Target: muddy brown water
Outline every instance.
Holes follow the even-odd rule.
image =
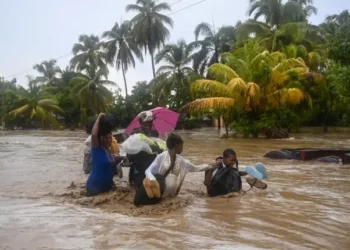
[[[127,169],[124,169],[124,180],[115,179],[119,190],[93,199],[84,197],[84,184],[86,177],[82,172],[82,158],[83,142],[86,137],[83,133],[75,132],[29,131],[0,132],[0,249],[350,249],[350,166],[331,164],[264,159],[262,155],[271,150],[289,147],[350,147],[350,134],[306,135],[299,135],[287,140],[240,139],[220,140],[215,129],[203,129],[195,131],[179,132],[185,140],[184,156],[197,164],[209,163],[227,147],[232,147],[236,150],[241,164],[246,165],[260,161],[265,163],[269,172],[268,189],[264,191],[253,190],[244,193],[215,198],[206,197],[203,182],[203,173],[192,173],[187,176],[179,197],[166,200],[160,205],[153,207],[134,208],[131,203],[133,195],[127,184]],[[248,190],[247,183],[243,189]]]

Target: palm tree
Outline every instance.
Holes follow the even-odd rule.
[[[149,82],[149,84],[152,94],[152,101],[155,106],[159,106],[166,107],[167,103],[169,103],[169,102],[168,98],[171,92],[171,84],[169,84],[169,78],[167,73],[160,73],[153,79]]]
[[[259,43],[271,52],[280,51],[287,55],[288,58],[296,58],[300,57],[314,70],[316,70],[326,61],[329,44],[328,38],[325,30],[318,26],[311,25],[304,22],[293,23],[287,23],[280,26],[276,29],[265,23],[253,20],[248,20],[247,22],[243,23],[238,27],[237,32],[238,41],[241,42],[245,41],[255,35],[255,39],[259,41]]]
[[[283,36],[286,32],[277,32],[278,29],[266,23],[258,21],[250,19],[237,27],[237,36],[239,43],[243,43],[252,37],[258,39],[261,44],[266,46],[266,47],[271,53],[279,49],[278,46],[279,45],[278,40],[279,36]],[[296,28],[293,33],[291,32],[286,33],[287,36],[298,36],[299,27]]]
[[[203,22],[198,25],[195,29],[195,37],[196,41],[189,46],[192,47],[201,47],[200,51],[194,55],[193,67],[196,72],[200,74],[204,72],[205,67],[214,63],[218,63],[220,58],[221,53],[229,51],[231,43],[234,43],[236,36],[235,27],[231,26],[223,26],[216,32],[214,28],[210,24]],[[202,40],[198,40],[201,35],[203,38]]]
[[[56,94],[60,93],[65,94],[69,93],[70,89],[70,85],[69,84],[72,79],[77,76],[77,72],[73,71],[70,67],[67,66],[66,69],[61,71],[61,77],[59,78],[51,84],[47,86],[45,86],[45,91],[52,94]]]
[[[250,6],[248,12],[249,16],[253,15],[254,13],[254,20],[256,20],[262,16],[266,17],[265,18],[265,22],[273,27],[275,26],[279,26],[282,22],[282,7],[283,5],[281,0],[250,0]]]
[[[264,49],[259,43],[253,41],[247,41],[243,47],[237,49],[233,52],[222,53],[222,63],[223,63],[232,69],[243,79],[247,82],[252,82],[260,80],[256,78],[261,78],[261,76],[255,77],[257,71],[259,71],[259,67],[262,59],[266,57],[266,51],[263,55]],[[209,73],[209,78],[212,71],[212,69]],[[224,79],[220,80],[224,82]]]
[[[304,13],[304,16],[307,18],[311,16],[312,14],[317,15],[317,9],[316,7],[311,4],[313,4],[313,0],[288,0],[290,1],[298,3],[301,7]]]
[[[138,45],[144,48],[145,52],[149,52],[151,57],[152,65],[153,77],[157,76],[156,75],[154,60],[154,56],[155,50],[160,48],[165,42],[169,38],[170,34],[169,30],[167,26],[173,27],[173,20],[167,16],[160,13],[160,12],[165,11],[170,11],[171,9],[168,3],[162,2],[160,3],[156,0],[137,0],[135,4],[131,4],[127,5],[126,10],[127,12],[132,11],[138,12],[131,21]]]
[[[143,62],[143,57],[141,52],[136,42],[135,37],[132,33],[131,26],[129,21],[124,21],[120,26],[116,22],[110,31],[107,31],[103,33],[102,37],[109,39],[104,45],[106,49],[106,58],[107,62],[113,66],[114,62],[116,66],[117,70],[122,69],[124,81],[126,97],[128,95],[126,78],[125,73],[128,69],[129,65],[135,66],[135,62],[134,55]]]
[[[335,22],[331,21],[327,21],[320,24],[319,27],[325,31],[327,38],[328,41],[332,40],[335,36],[339,28],[339,25]]]
[[[339,14],[331,15],[326,18],[326,22],[331,22],[335,23],[340,26],[346,24],[350,23],[350,14],[349,10],[344,10]]]
[[[103,77],[106,75],[105,68],[103,68],[97,71],[93,68],[85,67],[87,74],[80,73],[75,77],[71,80],[70,84],[72,88],[71,93],[80,103],[81,110],[85,110],[86,111],[90,110],[97,114],[101,112],[105,112],[112,103],[113,101],[113,94],[103,85],[116,85],[116,83],[112,81],[108,80],[103,80]]]
[[[63,112],[61,108],[57,106],[57,103],[55,99],[47,95],[45,91],[43,86],[38,84],[38,82],[28,77],[29,83],[29,87],[27,90],[23,88],[19,89],[19,93],[21,93],[20,101],[23,106],[12,111],[7,114],[7,119],[12,119],[20,116],[26,118],[31,119],[35,119],[33,118],[39,119],[42,123],[46,123],[56,125],[58,125],[58,121],[54,118],[53,114],[59,114]]]
[[[37,81],[49,86],[53,84],[58,81],[57,74],[63,73],[62,72],[59,66],[56,65],[57,61],[53,59],[48,61],[43,61],[43,62],[39,64],[35,64],[32,68],[36,70],[43,75],[36,78]]]
[[[338,14],[327,16],[325,22],[324,22],[318,26],[326,33],[327,41],[329,42],[333,40],[336,35],[336,34],[340,27],[346,24],[350,23],[350,14],[349,10],[345,10]]]
[[[157,92],[155,88],[159,88],[164,96],[170,96],[172,91],[176,91],[175,98],[176,102],[174,105],[178,108],[182,106],[182,104],[187,103],[190,99],[190,92],[189,90],[190,80],[193,75],[193,69],[188,66],[192,60],[191,52],[193,47],[187,45],[184,40],[180,40],[175,44],[168,44],[156,55],[155,60],[157,64],[161,62],[165,62],[166,64],[159,67],[156,78],[158,78],[156,82],[160,83],[154,86],[154,91]]]
[[[291,73],[304,74],[309,70],[301,59],[287,59],[286,56],[279,52],[269,53],[267,50],[252,57],[248,55],[244,57],[236,58],[242,53],[238,51],[236,55],[225,55],[226,64],[214,64],[209,67],[207,76],[211,79],[198,80],[192,84],[191,90],[194,94],[199,93],[205,97],[197,100],[186,105],[183,109],[188,109],[192,112],[198,112],[202,113],[209,112],[218,111],[223,114],[223,117],[226,128],[226,133],[228,133],[228,127],[231,122],[233,117],[230,115],[234,106],[238,108],[243,107],[249,112],[255,112],[259,109],[270,108],[275,108],[287,104],[297,105],[304,99],[305,95],[300,89],[288,85]],[[249,77],[260,73],[259,79],[260,83],[249,82],[252,78]],[[246,79],[242,79],[240,75],[228,65],[235,65],[236,69],[245,75]],[[245,70],[251,70],[252,72],[247,74]],[[250,52],[248,47],[245,51]]]
[[[199,74],[203,75],[205,70],[208,65],[212,65],[214,63],[218,63],[220,58],[220,54],[224,52],[229,50],[231,43],[235,42],[236,38],[235,27],[231,26],[226,26],[222,27],[216,32],[215,28],[209,24],[204,22],[196,26],[194,33],[196,41],[189,46],[194,47],[201,47],[200,51],[193,56],[193,67],[195,71]],[[221,130],[220,118],[218,121],[218,129]],[[204,37],[203,40],[198,40],[200,35]]]
[[[317,14],[317,9],[311,5],[314,2],[311,0],[290,0],[283,4],[282,0],[250,0],[250,6],[248,12],[249,16],[254,15],[254,21],[264,15],[266,24],[269,24],[273,29],[277,28],[281,25],[290,22],[302,22],[307,21],[307,17],[308,17],[312,14]]]
[[[107,68],[105,62],[106,54],[103,50],[103,45],[100,41],[98,36],[90,35],[91,36],[85,35],[80,35],[79,39],[79,43],[75,43],[72,50],[74,57],[70,60],[70,64],[79,71],[87,70],[87,67],[92,68],[96,70],[99,68],[105,68],[105,72],[108,74]]]
[[[11,79],[13,80],[8,81],[6,80],[1,82],[0,80],[0,83],[1,89],[10,90],[16,91],[18,86],[16,85],[17,81],[17,79],[15,78]]]
[[[162,66],[158,69],[157,73],[167,72],[176,75],[179,77],[189,74],[188,73],[194,71],[188,65],[192,60],[191,54],[192,48],[188,46],[184,40],[180,40],[175,44],[168,44],[157,54],[155,59],[157,64],[161,62],[165,62],[168,64]]]

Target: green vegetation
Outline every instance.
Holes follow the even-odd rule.
[[[26,119],[31,119],[35,118],[41,121],[42,125],[49,124],[57,125],[58,121],[54,118],[53,114],[58,114],[62,113],[62,109],[57,106],[57,101],[53,98],[46,94],[43,86],[34,79],[29,79],[29,86],[28,90],[21,88],[17,91],[21,92],[20,97],[17,101],[19,107],[14,109],[7,114],[5,118],[10,119],[10,120],[19,117]]]
[[[29,88],[25,90],[17,85],[16,80],[9,81],[1,80],[2,93],[0,103],[4,103],[2,117],[8,128],[19,127],[52,127],[63,126],[69,128],[81,127],[87,120],[100,112],[109,112],[116,116],[121,126],[127,126],[134,116],[141,111],[159,106],[165,106],[183,113],[183,118],[192,121],[194,117],[206,116],[215,119],[223,117],[227,134],[230,127],[245,136],[257,136],[262,133],[269,137],[277,137],[286,135],[280,131],[296,130],[301,126],[323,126],[326,133],[328,126],[350,126],[350,15],[348,10],[328,16],[323,23],[314,26],[308,22],[309,16],[318,14],[312,0],[249,0],[250,4],[248,14],[251,18],[244,22],[226,25],[217,29],[206,22],[198,24],[194,31],[193,41],[187,42],[180,38],[176,44],[166,44],[173,26],[173,20],[167,15],[172,8],[166,3],[153,0],[136,0],[136,3],[126,6],[126,11],[135,14],[131,20],[118,23],[100,35],[80,35],[78,41],[72,48],[73,56],[68,66],[63,70],[58,67],[55,60],[45,61],[33,67],[40,75],[34,79],[29,79]],[[153,79],[149,82],[137,82],[128,95],[128,83],[125,74],[130,67],[135,67],[136,60],[143,62],[144,52],[151,55]],[[109,71],[108,66],[114,67],[123,75],[126,95],[122,95],[118,88],[113,94],[108,86],[118,86],[108,79]]]
[[[125,91],[126,97],[128,94],[127,87],[127,83],[125,73],[127,71],[130,64],[135,68],[135,60],[134,55],[143,63],[143,57],[140,49],[138,46],[134,36],[130,22],[126,21],[120,25],[116,23],[111,30],[103,33],[102,37],[109,39],[105,44],[106,52],[106,58],[108,63],[112,66],[114,65],[114,60],[117,70],[123,69],[122,70],[124,81]]]

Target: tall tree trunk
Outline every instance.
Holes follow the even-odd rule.
[[[328,133],[328,128],[327,124],[325,124],[323,129],[324,133]]]
[[[96,101],[97,111],[97,115],[101,114],[100,113],[100,108],[97,98],[94,100]],[[94,95],[96,94],[95,92]]]
[[[154,57],[154,53],[153,49],[150,49],[151,60],[152,64],[153,78],[157,77],[156,76],[155,69]]]
[[[229,118],[224,116],[223,117],[223,121],[225,129],[225,132],[228,139],[229,129],[229,123],[230,125]]]
[[[148,35],[147,44],[149,52],[151,56],[152,67],[153,77],[154,79],[156,76],[155,70],[154,55],[154,50],[153,46],[154,44],[153,27],[151,18],[148,18]]]
[[[219,63],[219,55],[217,47],[215,47],[215,55],[214,53],[215,58],[215,62],[218,63]],[[221,114],[218,119],[218,130],[221,130]]]
[[[277,42],[277,39],[276,30],[273,30],[272,35],[272,41],[270,54],[271,53],[276,51]]]
[[[326,104],[325,106],[325,113],[323,123],[323,132],[326,133],[328,132],[328,127],[327,122],[328,118],[327,120],[329,114],[328,110],[328,106]]]
[[[125,91],[125,96],[128,96],[128,92],[126,79],[124,67],[123,63],[121,64],[122,68],[122,72],[124,81]]]
[[[215,48],[215,59],[216,63],[219,63],[219,53],[217,48]]]

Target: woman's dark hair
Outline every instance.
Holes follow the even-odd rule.
[[[94,126],[95,120],[93,120],[85,124],[85,132],[90,135],[91,135],[93,126]]]
[[[226,158],[227,158],[233,155],[236,155],[236,152],[232,149],[228,148],[230,149],[225,149],[223,153],[223,157]]]
[[[168,149],[172,149],[176,146],[183,143],[183,141],[181,137],[180,136],[173,133],[171,133],[168,137],[166,141],[166,145]]]
[[[115,118],[111,115],[109,114],[107,114],[100,119],[99,128],[99,136],[105,136],[112,133],[110,132],[117,126],[117,122]]]
[[[113,132],[109,131],[104,130],[106,131],[101,131],[98,133],[98,137],[105,136],[110,135],[108,134],[113,134],[111,133]]]
[[[105,136],[112,133],[110,132],[117,126],[117,122],[115,118],[110,114],[107,114],[101,118],[99,124],[99,131],[98,136]],[[86,133],[91,134],[92,130],[93,127],[96,121],[96,119],[87,123],[85,126]]]

